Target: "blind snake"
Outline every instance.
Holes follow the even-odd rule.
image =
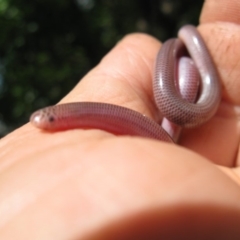
[[[186,25],[181,28],[178,33],[178,38],[168,40],[162,46],[158,53],[156,60],[154,73],[153,86],[154,99],[158,108],[166,119],[173,123],[173,125],[178,125],[182,127],[196,127],[208,121],[216,112],[221,99],[221,88],[216,70],[207,48],[202,38],[194,26]],[[124,107],[106,103],[92,102],[75,102],[46,107],[35,112],[30,116],[30,121],[35,127],[49,131],[59,131],[78,128],[93,128],[105,130],[118,135],[134,135],[152,138],[169,142],[173,142],[174,136],[170,136],[158,123],[138,112]],[[192,86],[188,87],[184,86],[182,91],[190,92],[193,96],[190,100],[186,97],[182,97],[177,89],[178,82],[176,81],[179,58],[185,55],[185,46],[194,63],[190,71],[188,65],[190,67],[189,61],[186,65],[188,70],[183,70],[184,74],[190,75],[183,85],[187,85],[192,82],[194,86],[198,84],[197,75],[199,74],[201,79],[199,88],[192,94],[191,91]],[[195,69],[197,69],[197,74],[190,72]],[[197,100],[193,102],[197,96]]]

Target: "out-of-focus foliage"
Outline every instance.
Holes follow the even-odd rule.
[[[85,73],[99,62],[102,57],[126,34],[132,32],[146,32],[164,40],[175,35],[178,28],[182,25],[188,23],[197,24],[203,0],[125,0],[118,1],[114,0],[36,0],[32,1],[22,0],[0,0],[0,137],[27,121],[31,112],[36,109],[50,104],[54,104],[62,98],[67,92],[71,90],[74,86]]]

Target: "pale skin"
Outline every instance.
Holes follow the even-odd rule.
[[[211,121],[197,129],[183,131],[179,146],[149,139],[114,135],[100,130],[72,130],[52,134],[39,130],[27,124],[0,140],[0,239],[42,239],[47,240],[90,239],[127,239],[181,239],[240,239],[240,158],[239,154],[240,82],[240,47],[240,2],[236,0],[206,0],[201,14],[199,30],[205,40],[217,67],[222,85],[222,101],[217,114]],[[88,101],[108,102],[127,107],[143,113],[156,120],[158,115],[152,99],[152,68],[156,54],[161,45],[159,41],[150,36],[142,34],[131,34],[122,39],[103,59],[100,64],[85,76],[81,81],[61,102]]]

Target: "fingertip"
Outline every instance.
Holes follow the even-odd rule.
[[[214,0],[208,0],[204,2],[204,3],[202,11],[200,18],[200,22],[203,23],[207,23],[219,21],[235,23],[239,24],[240,22],[240,14],[239,16],[240,7],[239,0],[231,0],[233,1],[225,0],[218,1]]]
[[[62,101],[63,102],[86,101],[110,103],[127,107],[143,113],[149,116],[158,116],[155,112],[156,108],[152,99],[152,86],[153,68],[156,56],[160,46],[160,42],[155,38],[143,33],[135,33],[127,35],[117,43],[113,49],[106,55],[103,58],[98,65],[87,74],[80,82]]]

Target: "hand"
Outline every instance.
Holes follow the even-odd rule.
[[[110,133],[99,130],[75,130],[53,133],[43,132],[28,124],[18,129],[1,140],[0,147],[0,239],[82,239],[88,234],[94,239],[132,239],[238,239],[240,235],[240,161],[238,152],[239,146],[239,109],[240,69],[238,65],[240,54],[239,46],[240,38],[239,16],[240,6],[237,1],[221,0],[222,1],[207,0],[203,8],[199,30],[206,42],[218,69],[223,88],[222,102],[216,116],[208,123],[197,129],[185,130],[182,135],[180,146],[143,138],[123,136],[117,137]],[[85,76],[81,81],[61,102],[86,101],[108,102],[128,107],[143,113],[156,120],[158,115],[152,99],[152,68],[160,43],[152,37],[142,34],[132,34],[127,36],[103,59],[99,65]]]

